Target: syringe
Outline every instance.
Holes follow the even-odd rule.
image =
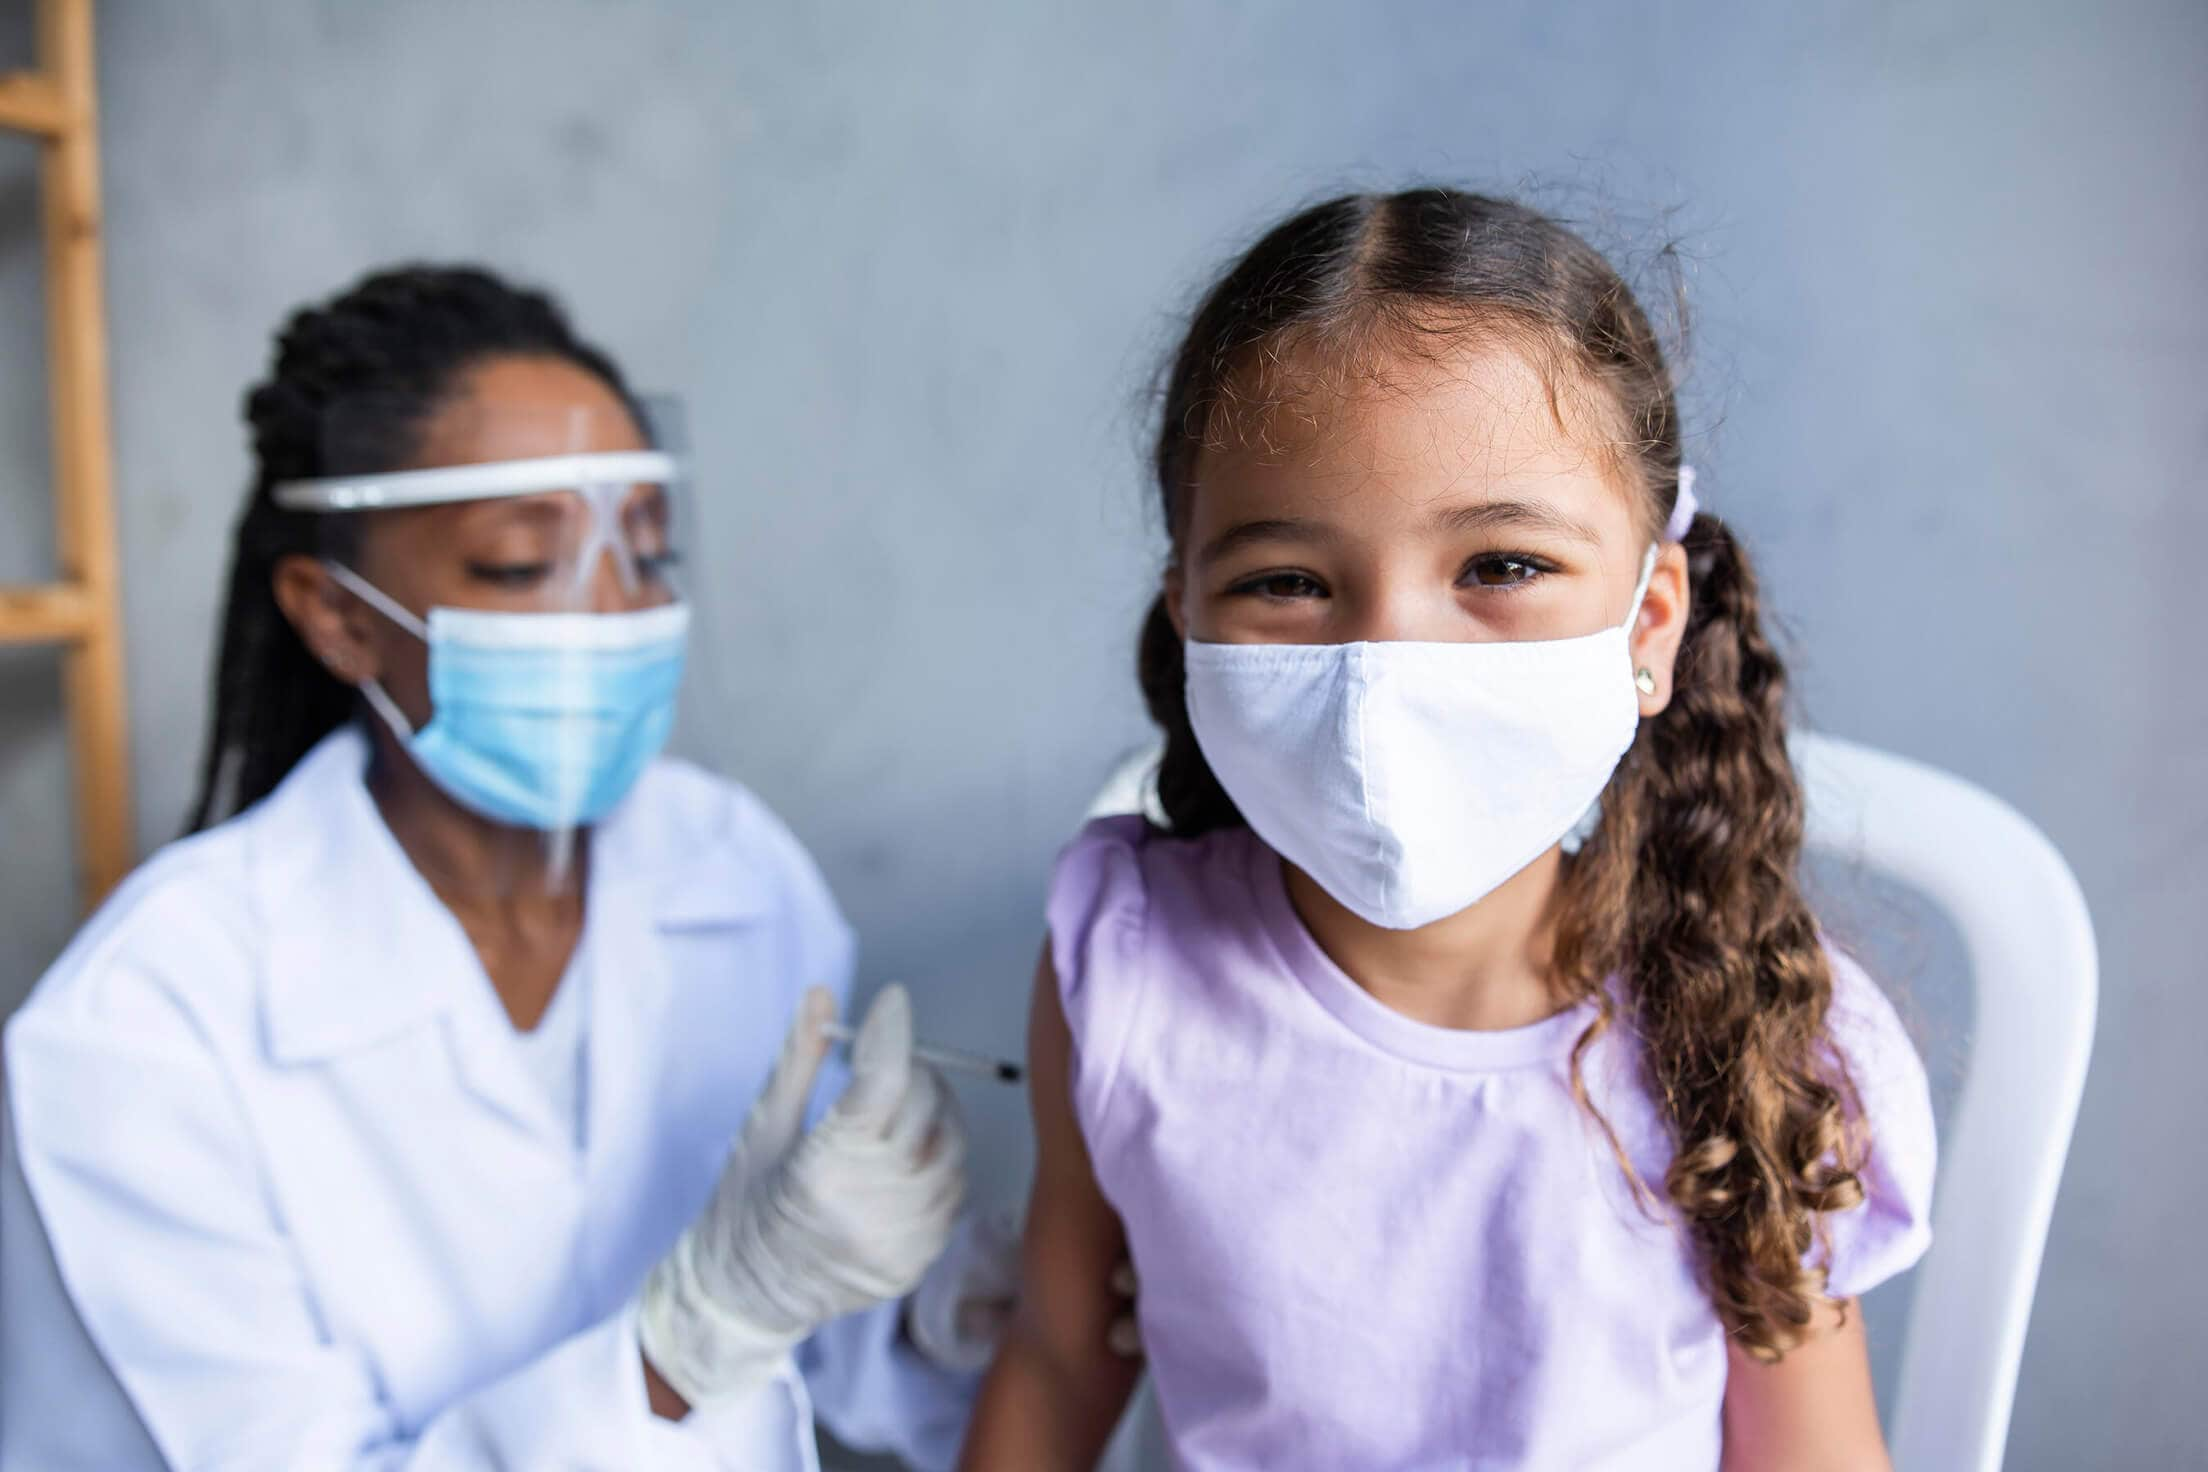
[[[915,1057],[941,1068],[968,1073],[1015,1085],[1024,1079],[1024,1069],[1021,1064],[962,1050],[917,1043],[913,1051]],[[856,1036],[856,1029],[837,1021],[831,1021],[823,1025],[823,1035],[833,1041],[849,1044]]]

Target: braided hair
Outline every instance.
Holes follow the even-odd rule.
[[[633,405],[621,374],[609,356],[577,337],[559,305],[547,294],[519,288],[480,268],[410,266],[373,273],[327,302],[295,311],[278,335],[268,376],[245,396],[244,414],[252,433],[254,472],[236,528],[212,692],[213,715],[187,831],[198,831],[245,809],[272,791],[314,744],[353,713],[356,695],[313,656],[279,608],[272,587],[276,564],[289,554],[348,556],[359,529],[357,517],[288,511],[274,504],[272,488],[290,479],[406,468],[418,453],[423,429],[472,369],[488,359],[510,356],[559,358],[593,373]]]
[[[1758,1358],[1775,1358],[1801,1341],[1826,1293],[1816,1256],[1825,1216],[1863,1200],[1853,1087],[1825,1029],[1833,974],[1797,877],[1805,809],[1786,748],[1786,670],[1760,625],[1756,579],[1728,528],[1705,512],[1684,537],[1692,596],[1670,705],[1640,728],[1601,798],[1602,822],[1563,876],[1555,968],[1569,998],[1595,1000],[1598,1013],[1572,1054],[1572,1086],[1591,1111],[1580,1065],[1591,1043],[1621,1021],[1639,1042],[1644,1077],[1676,1147],[1663,1188],[1691,1236],[1711,1299],[1727,1330]],[[1580,392],[1610,422],[1614,468],[1636,495],[1636,523],[1652,537],[1678,503],[1681,443],[1674,385],[1660,343],[1630,289],[1600,253],[1558,222],[1515,202],[1447,189],[1342,197],[1299,213],[1260,239],[1203,298],[1166,376],[1153,470],[1177,559],[1200,455],[1245,414],[1269,409],[1266,375],[1294,349],[1312,349],[1339,366],[1375,350],[1415,352],[1462,333],[1500,334],[1546,369],[1552,393]],[[1183,647],[1161,597],[1147,614],[1139,643],[1140,685],[1165,742],[1156,788],[1169,831],[1185,836],[1245,822],[1195,741],[1184,693]],[[1640,1183],[1614,1132],[1603,1126],[1637,1193]],[[1603,981],[1622,978],[1622,1005]]]

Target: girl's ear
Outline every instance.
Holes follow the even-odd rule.
[[[272,590],[276,603],[310,653],[337,679],[352,686],[383,675],[381,661],[372,628],[373,614],[364,604],[337,583],[318,559],[296,554],[279,558],[272,572]]]
[[[1630,645],[1637,678],[1644,669],[1652,677],[1653,691],[1643,681],[1638,692],[1639,712],[1645,720],[1665,710],[1673,694],[1675,661],[1686,629],[1691,597],[1686,552],[1682,544],[1669,541],[1660,548],[1631,636]]]
[[[1177,559],[1166,570],[1163,581],[1163,599],[1165,610],[1177,637],[1185,642],[1188,636],[1183,599],[1185,585]]]

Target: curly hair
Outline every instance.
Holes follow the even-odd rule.
[[[1700,513],[1685,536],[1691,595],[1671,703],[1640,729],[1602,795],[1602,822],[1564,871],[1554,969],[1565,1001],[1594,1000],[1598,1013],[1571,1055],[1573,1091],[1592,1113],[1581,1070],[1590,1045],[1612,1026],[1628,1030],[1675,1150],[1662,1185],[1694,1245],[1707,1291],[1729,1335],[1758,1358],[1774,1359],[1799,1342],[1826,1298],[1823,1217],[1861,1202],[1859,1103],[1827,1027],[1833,972],[1798,879],[1804,804],[1787,751],[1786,670],[1761,626],[1755,575],[1723,522]],[[1401,350],[1466,331],[1502,333],[1541,361],[1552,393],[1583,392],[1617,431],[1606,448],[1648,534],[1665,524],[1678,499],[1681,444],[1675,385],[1658,337],[1627,284],[1601,254],[1557,221],[1516,202],[1444,188],[1338,198],[1297,213],[1254,244],[1204,296],[1165,378],[1153,470],[1177,558],[1201,452],[1221,438],[1220,418],[1268,399],[1250,384],[1297,345],[1352,356],[1380,342]],[[1186,708],[1182,648],[1160,595],[1142,627],[1138,663],[1146,703],[1165,736],[1157,793],[1170,832],[1185,836],[1244,822],[1198,748]],[[1613,1131],[1596,1115],[1638,1195],[1644,1188]]]
[[[316,742],[352,714],[358,696],[313,657],[277,605],[273,589],[274,566],[287,554],[347,556],[358,519],[284,510],[272,499],[273,486],[290,479],[402,469],[415,457],[421,432],[468,371],[488,359],[509,356],[561,358],[597,376],[635,409],[621,374],[609,356],[578,338],[555,300],[477,268],[409,266],[372,273],[336,298],[295,311],[277,337],[269,375],[246,395],[245,417],[252,433],[254,472],[236,528],[213,686],[211,725],[187,831],[198,831],[267,796]]]

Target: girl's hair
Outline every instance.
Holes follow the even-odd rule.
[[[1797,876],[1804,806],[1786,748],[1785,671],[1759,621],[1756,578],[1725,524],[1702,513],[1685,538],[1693,593],[1670,705],[1644,722],[1602,796],[1602,823],[1565,871],[1556,959],[1561,985],[1600,1008],[1571,1058],[1575,1092],[1588,1105],[1580,1063],[1619,1008],[1603,978],[1622,977],[1624,1023],[1639,1037],[1646,1078],[1676,1147],[1663,1187],[1692,1235],[1708,1290],[1727,1330],[1758,1357],[1774,1358],[1798,1342],[1825,1297],[1822,1216],[1862,1200],[1854,1089],[1825,1029],[1833,975]],[[1552,411],[1570,394],[1615,431],[1601,447],[1638,500],[1638,521],[1652,536],[1678,498],[1681,441],[1674,386],[1660,343],[1629,288],[1603,256],[1558,222],[1516,203],[1442,188],[1339,198],[1302,211],[1259,240],[1204,297],[1166,377],[1154,470],[1177,558],[1200,456],[1250,410],[1277,406],[1265,382],[1293,357],[1372,366],[1378,353],[1441,350],[1470,332],[1509,342],[1546,372]],[[1160,596],[1141,631],[1139,667],[1146,702],[1166,736],[1157,792],[1171,832],[1188,835],[1244,822],[1196,744],[1184,696],[1183,650]],[[1603,1122],[1636,1190],[1639,1178]]]
[[[559,306],[545,294],[516,287],[481,269],[414,266],[374,273],[326,303],[300,309],[283,326],[267,379],[249,392],[243,409],[253,437],[254,473],[236,529],[214,681],[210,730],[187,831],[197,831],[242,810],[270,793],[312,746],[353,712],[356,692],[330,674],[299,638],[274,599],[273,572],[279,559],[292,554],[346,556],[359,527],[354,517],[282,510],[271,499],[275,484],[297,478],[406,468],[419,451],[422,431],[468,371],[489,359],[511,356],[560,358],[594,374],[629,401],[624,379],[610,358],[576,336]]]

